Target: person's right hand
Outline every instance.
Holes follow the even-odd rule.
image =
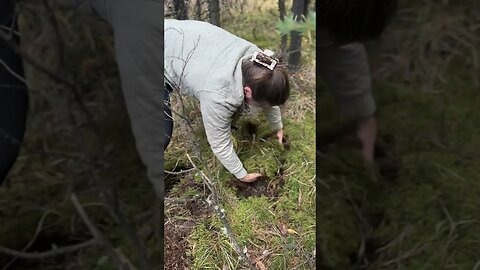
[[[358,121],[357,137],[358,137],[362,144],[362,154],[364,161],[368,164],[372,163],[374,159],[374,153],[376,138],[377,130],[377,126],[376,119],[375,115],[371,115],[367,117]]]
[[[248,174],[244,177],[239,180],[242,182],[252,182],[256,181],[259,177],[262,177],[262,174],[258,173],[250,173]]]

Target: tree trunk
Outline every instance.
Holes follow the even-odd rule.
[[[300,67],[301,51],[302,34],[300,32],[292,31],[291,33],[289,53],[288,63],[290,70],[296,70]],[[292,12],[298,22],[303,20],[302,16],[306,16],[308,8],[308,0],[294,0],[292,7]]]
[[[219,0],[209,0],[208,3],[208,8],[210,19],[210,23],[220,27],[220,9]]]
[[[186,6],[184,0],[174,0],[174,10],[175,8],[176,19],[183,20],[187,20],[188,18],[188,11]]]
[[[202,3],[201,0],[196,0],[195,4],[196,20],[201,20],[202,7]]]
[[[286,52],[287,44],[287,34],[281,36],[280,56],[280,58],[282,61],[286,61],[287,59],[287,50]],[[280,19],[283,21],[286,15],[286,13],[285,0],[279,0],[278,3],[279,7]]]

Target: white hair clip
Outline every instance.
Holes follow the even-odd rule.
[[[278,59],[274,58],[273,59],[274,52],[270,50],[266,49],[262,52],[258,51],[255,51],[251,59],[249,60],[255,62],[271,70],[273,70],[279,61]]]

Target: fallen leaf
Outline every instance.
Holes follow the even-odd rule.
[[[299,233],[292,229],[287,229],[288,233],[293,234],[299,235]]]

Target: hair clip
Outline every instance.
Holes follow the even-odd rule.
[[[274,52],[270,50],[266,49],[262,52],[258,51],[255,51],[251,59],[249,60],[255,62],[271,70],[273,70],[279,61],[278,59],[274,58],[273,59]]]

